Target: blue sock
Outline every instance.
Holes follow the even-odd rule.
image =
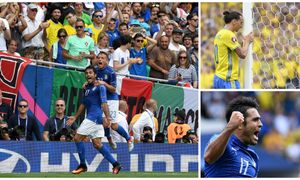
[[[106,159],[112,164],[114,164],[116,161],[107,148],[103,145],[99,150],[99,151],[105,158]]]
[[[80,164],[84,164],[85,165],[86,164],[85,159],[85,150],[84,143],[82,142],[77,142],[75,143],[76,145],[80,160]]]
[[[130,138],[129,134],[125,131],[123,127],[118,125],[118,129],[116,131],[123,137],[128,141]]]
[[[110,128],[104,128],[105,134],[105,135],[107,138],[111,138],[110,133]]]

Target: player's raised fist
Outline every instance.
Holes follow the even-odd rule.
[[[233,111],[231,115],[230,119],[227,125],[227,128],[231,130],[235,130],[236,129],[242,124],[243,124],[244,120],[244,117],[242,113],[238,111]]]

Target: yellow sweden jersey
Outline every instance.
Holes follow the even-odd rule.
[[[238,47],[240,46],[235,35],[232,31],[225,29],[223,29],[219,31],[215,37],[214,42],[214,57],[216,66],[216,70],[215,74],[220,78],[226,81],[231,81],[238,80],[238,56],[234,50]]]

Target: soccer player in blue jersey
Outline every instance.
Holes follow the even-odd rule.
[[[78,152],[80,160],[80,164],[76,169],[71,172],[74,174],[79,174],[88,170],[85,161],[85,150],[83,141],[88,135],[92,141],[93,145],[113,166],[113,174],[118,174],[121,169],[121,165],[115,160],[109,151],[101,142],[101,138],[104,137],[104,130],[103,126],[109,126],[111,117],[110,119],[109,111],[107,103],[106,90],[105,86],[101,85],[95,85],[96,77],[96,69],[92,66],[88,66],[85,70],[85,75],[88,83],[84,91],[84,95],[83,100],[74,116],[69,117],[67,124],[71,126],[74,122],[86,108],[87,112],[86,117],[83,121],[78,129],[74,138]],[[102,119],[102,111],[105,115],[107,119]]]
[[[258,156],[248,145],[256,145],[258,142],[258,135],[262,127],[261,119],[257,109],[258,109],[258,105],[256,101],[249,97],[237,97],[230,102],[226,114],[226,118],[228,123],[224,130],[218,135],[214,135],[210,140],[205,150],[204,158],[205,162],[204,167],[204,173],[205,177],[257,177],[259,169]]]
[[[118,117],[119,99],[118,95],[116,92],[116,75],[113,69],[108,64],[109,58],[108,60],[108,55],[106,52],[100,51],[101,52],[97,55],[98,63],[99,63],[97,68],[96,66],[97,78],[98,76],[98,81],[100,84],[105,86],[107,90],[107,100],[109,108],[111,119],[112,117],[111,124],[111,128],[116,131],[123,137],[127,140],[129,153],[130,152],[134,149],[133,137],[130,137],[128,133],[120,126],[118,125],[119,119]],[[112,141],[112,139],[110,135],[110,128],[105,128],[105,135],[108,139],[110,146],[114,149],[118,148],[117,147],[116,143]]]

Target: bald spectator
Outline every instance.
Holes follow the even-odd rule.
[[[157,108],[157,104],[156,100],[152,99],[150,99],[146,101],[144,105],[144,111],[139,118],[135,123],[132,128],[135,141],[138,142],[141,140],[141,135],[143,131],[144,127],[150,127],[152,130],[152,141],[156,140],[155,139],[156,134],[157,130],[155,127],[154,116],[155,111],[156,113]]]
[[[148,64],[151,68],[150,73],[150,77],[162,79],[167,79],[168,77],[169,71],[172,65],[175,64],[176,60],[175,55],[168,49],[169,43],[169,39],[167,36],[163,36],[160,38],[159,45],[159,46],[153,48],[153,49],[149,55]]]
[[[126,114],[128,110],[128,106],[126,101],[122,100],[120,100],[119,103],[119,109],[117,119],[118,117],[118,125],[122,127],[126,132],[128,135],[128,127],[127,116]],[[117,132],[111,129],[111,134],[110,134],[112,138],[113,142],[126,142],[127,144],[127,140],[123,137]]]

